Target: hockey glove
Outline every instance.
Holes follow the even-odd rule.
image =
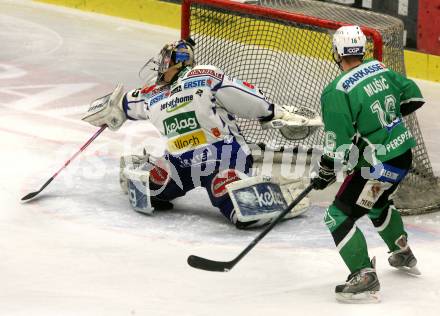
[[[285,106],[274,104],[274,114],[272,119],[266,122],[262,122],[262,129],[278,129],[283,136],[285,138],[289,140],[299,140],[308,137],[315,132],[318,128],[322,126],[322,121],[320,116],[315,111],[303,107]]]
[[[322,157],[321,156],[321,160],[319,164],[319,170],[318,175],[312,178],[311,182],[315,190],[322,190],[332,184],[336,181],[336,176],[334,170],[334,164],[326,159]]]
[[[113,131],[118,130],[122,124],[127,120],[126,115],[122,109],[123,87],[120,83],[111,94],[107,95],[96,100],[92,102],[87,112],[82,119],[83,120],[95,126],[101,126],[106,125]]]

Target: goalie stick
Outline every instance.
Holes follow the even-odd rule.
[[[285,215],[291,211],[313,188],[312,183],[304,189],[304,191],[299,194],[295,200],[290,203],[288,207],[279,214],[272,223],[271,223],[242,251],[237,257],[230,261],[216,261],[193,255],[190,255],[187,260],[188,263],[191,267],[199,269],[208,271],[227,272],[231,270],[251,249],[253,249],[260,240],[265,237],[265,235],[271,231],[275,225],[283,219]]]
[[[91,143],[96,139],[107,126],[103,125],[75,154],[68,160],[65,163],[52,177],[48,179],[38,191],[32,192],[28,194],[21,199],[21,202],[27,202],[34,198],[49,185],[60,172],[67,167],[70,163],[74,159]]]

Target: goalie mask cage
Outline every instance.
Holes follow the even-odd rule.
[[[246,4],[224,0],[182,0],[182,38],[192,37],[196,43],[195,57],[197,64],[212,64],[223,70],[229,75],[258,85],[272,102],[304,107],[320,113],[320,96],[323,89],[341,73],[332,57],[332,33],[341,26],[349,24],[361,25],[367,39],[366,58],[374,57],[395,71],[405,74],[403,55],[403,25],[401,21],[389,16],[338,5],[308,0],[261,0]],[[440,188],[432,169],[416,116],[412,114],[404,120],[417,141],[417,147],[413,149],[413,165],[408,175],[402,183],[394,197],[395,204],[403,214],[421,214],[440,208]],[[276,150],[281,148],[298,147],[312,148],[323,144],[324,133],[322,129],[307,138],[296,141],[289,141],[283,138],[278,130],[262,130],[258,121],[236,118],[247,143],[263,144]]]

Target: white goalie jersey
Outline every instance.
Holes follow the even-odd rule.
[[[240,80],[230,78],[217,68],[210,65],[200,65],[193,68],[189,67],[180,72],[179,77],[172,85],[157,86],[153,85],[127,92],[122,101],[122,107],[128,119],[148,119],[167,139],[167,149],[171,155],[178,155],[200,147],[219,142],[231,142],[234,138],[242,147],[244,151],[250,153],[235,121],[234,115],[244,118],[257,119],[268,121],[274,117],[274,107],[257,87]]]
[[[220,208],[221,212],[234,223],[261,224],[272,219],[279,211],[285,207],[293,186],[299,188],[300,183],[289,182],[286,190],[278,187],[279,183],[270,183],[267,177],[255,179],[245,179],[254,172],[251,152],[239,130],[235,117],[260,120],[263,127],[278,128],[282,134],[283,129],[309,127],[313,121],[268,101],[264,94],[255,86],[249,83],[229,77],[216,67],[208,65],[195,66],[181,69],[172,84],[162,85],[153,84],[140,89],[131,90],[124,94],[121,84],[112,93],[94,101],[91,105],[83,120],[97,126],[107,125],[111,130],[117,130],[127,118],[134,120],[149,120],[166,140],[166,155],[151,160],[147,159],[149,170],[144,170],[134,164],[131,172],[126,173],[125,166],[122,174],[128,178],[120,183],[128,183],[127,191],[132,190],[129,183],[139,183],[142,188],[130,201],[137,211],[151,213],[151,203],[143,202],[137,196],[148,197],[151,192],[150,188],[164,188],[164,193],[159,193],[158,199],[167,201],[183,194],[198,185],[206,188],[213,204]],[[234,182],[241,182],[234,190],[238,192],[232,203],[228,203],[227,185]],[[254,202],[250,208],[249,199],[241,200],[242,190],[247,197],[249,192],[254,192]],[[205,175],[208,166],[213,168],[213,174]],[[137,179],[138,174],[142,175],[143,179]],[[287,195],[286,202],[281,196]],[[206,166],[203,171],[198,166]],[[296,210],[291,216],[299,214]]]

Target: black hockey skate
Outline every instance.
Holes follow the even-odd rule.
[[[173,203],[169,201],[159,199],[154,196],[151,196],[150,201],[151,199],[151,205],[155,210],[162,211],[169,210],[173,209]]]
[[[417,275],[421,275],[421,273],[416,266],[417,260],[408,245],[406,236],[403,235],[397,239],[395,243],[399,248],[398,250],[394,251],[388,259],[389,263],[391,266],[404,271],[410,274]]]
[[[372,268],[365,268],[358,271],[349,275],[345,284],[339,285],[336,286],[335,291],[336,299],[341,302],[346,303],[376,303],[380,302],[380,294],[379,296],[380,284],[376,273],[375,266],[375,258],[373,258],[371,262]]]

